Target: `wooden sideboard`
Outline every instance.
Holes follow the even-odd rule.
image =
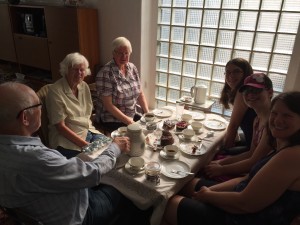
[[[99,62],[100,58],[99,49],[98,16],[98,9],[77,7],[48,6],[18,5],[0,4],[0,13],[1,27],[0,46],[1,50],[0,55],[0,59],[5,61],[18,63],[21,72],[28,76],[25,69],[29,67],[35,69],[44,71],[40,75],[42,80],[49,71],[48,80],[53,82],[60,78],[59,69],[59,64],[67,54],[74,52],[79,52],[85,56],[88,60],[93,74],[95,74],[94,69]],[[1,30],[6,28],[5,32]],[[38,72],[35,76],[39,76]]]

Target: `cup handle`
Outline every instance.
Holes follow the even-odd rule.
[[[190,93],[193,98],[194,96],[194,86],[192,86],[190,90]]]

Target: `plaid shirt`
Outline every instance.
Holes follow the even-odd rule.
[[[115,118],[107,111],[103,105],[101,100],[101,96],[112,96],[112,103],[121,111],[126,115],[133,118],[136,112],[136,108],[137,100],[141,92],[140,77],[137,69],[135,65],[129,62],[126,66],[127,73],[126,78],[122,75],[118,67],[113,60],[101,68],[96,77],[97,97],[97,106],[96,110],[97,118],[101,118],[102,122],[120,122]]]

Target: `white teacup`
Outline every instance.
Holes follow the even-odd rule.
[[[202,127],[202,123],[197,121],[193,121],[191,124],[192,129],[196,132],[198,132]]]
[[[188,114],[182,114],[181,119],[186,122],[188,122],[192,119],[192,115]]]
[[[182,132],[185,139],[190,139],[195,135],[195,131],[192,129],[184,129]]]
[[[146,122],[150,122],[154,121],[155,117],[155,114],[150,112],[148,113],[146,113],[143,115]]]
[[[129,164],[131,169],[138,171],[142,169],[144,166],[145,162],[143,158],[141,157],[131,157],[128,161]]]
[[[123,126],[124,127],[119,127],[118,130],[119,135],[121,136],[125,136],[127,133],[127,127]]]
[[[174,145],[166,145],[164,148],[164,150],[167,156],[173,157],[177,154],[179,150],[178,146]]]

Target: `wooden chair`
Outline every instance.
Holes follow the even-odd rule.
[[[37,93],[38,97],[39,97],[42,104],[43,104],[42,109],[41,122],[41,126],[38,131],[37,133],[44,144],[45,146],[49,146],[48,133],[48,126],[49,122],[47,113],[46,102],[46,97],[48,93],[49,87],[53,84],[45,84]]]
[[[0,216],[1,214],[0,220],[0,224],[3,225],[43,225],[43,223],[37,219],[25,213],[18,209],[7,208],[0,206]]]

